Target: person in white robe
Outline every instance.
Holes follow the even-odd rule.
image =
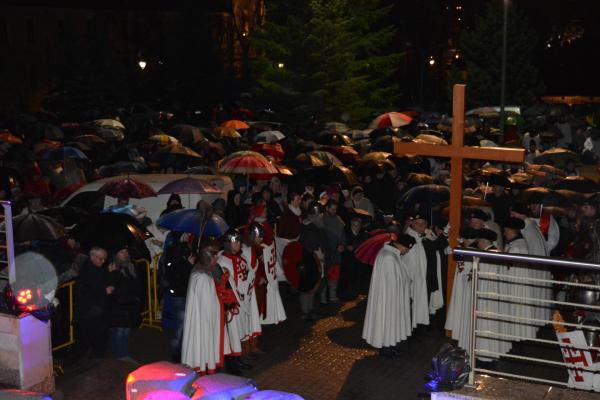
[[[543,209],[542,204],[530,204],[529,207],[530,213],[532,220],[536,222],[543,236],[547,254],[550,255],[551,251],[556,247],[560,239],[560,228],[556,220],[553,215]]]
[[[224,358],[222,340],[224,336],[221,305],[218,297],[214,279],[213,272],[217,265],[218,252],[210,247],[206,247],[199,252],[199,259],[191,273],[188,285],[184,323],[182,349],[182,363],[187,365],[201,373],[214,373],[218,367],[223,365]]]
[[[410,235],[400,234],[397,239],[385,244],[377,255],[374,266],[371,280],[363,329],[362,336],[369,344],[376,348],[380,349],[380,354],[384,356],[394,356],[398,355],[397,349],[392,347],[405,340],[411,335],[410,279],[404,258],[416,241]]]
[[[266,295],[266,306],[265,315],[261,317],[261,325],[277,324],[287,319],[284,306],[280,295],[277,274],[279,262],[275,243],[274,241],[269,244],[264,243],[262,248],[263,254],[263,267],[267,282]]]
[[[510,217],[505,222],[504,228],[505,246],[505,252],[515,254],[530,254],[526,240],[522,236],[521,232],[525,227],[525,222],[519,218]],[[506,302],[501,304],[501,313],[515,317],[526,318],[535,318],[535,308],[531,302],[515,299],[506,299]],[[511,320],[502,323],[503,327],[503,333],[521,337],[521,339],[514,340],[521,340],[529,338],[535,338],[537,329],[536,324],[530,321],[526,321],[519,319]],[[526,282],[514,279],[511,279],[500,283],[500,293],[505,295],[532,298],[534,294],[534,288]],[[531,269],[518,263],[512,263],[507,266],[507,275],[517,278],[532,278]]]
[[[537,256],[549,256],[548,246],[543,234],[538,224],[534,218],[529,217],[531,214],[531,208],[523,204],[514,204],[511,210],[511,217],[519,218],[524,221],[525,225],[521,232],[529,250],[529,254]],[[550,284],[539,282],[534,283],[530,283],[533,290],[533,297],[548,300],[552,299],[552,290]],[[541,264],[531,264],[529,270],[529,274],[532,278],[550,280],[552,276],[550,272]],[[539,303],[535,302],[535,318],[549,321],[551,314],[551,304],[547,303]]]

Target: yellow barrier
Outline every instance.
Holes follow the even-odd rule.
[[[71,280],[62,284],[58,286],[57,290],[67,287],[69,291],[68,298],[69,316],[68,320],[69,324],[69,340],[62,344],[56,346],[52,348],[53,352],[69,346],[75,343],[74,330],[73,324],[74,314],[74,300],[73,302],[74,294],[74,290],[75,280]]]
[[[146,259],[141,259],[134,261],[137,263],[146,265],[147,277],[147,290],[148,306],[147,310],[143,311],[142,314],[144,317],[142,321],[141,327],[147,327],[162,330],[161,323],[158,317],[158,291],[157,286],[158,264],[159,256],[155,256],[151,265]]]

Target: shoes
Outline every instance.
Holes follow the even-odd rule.
[[[251,351],[252,356],[257,357],[261,356],[267,353],[258,347],[256,347]]]
[[[392,358],[397,358],[402,356],[401,352],[399,351],[393,347],[384,347],[379,350],[379,355],[383,357]]]
[[[253,365],[248,362],[246,361],[248,360],[243,360],[242,358],[238,358],[237,361],[238,367],[241,369],[252,369],[253,367]]]
[[[319,314],[313,311],[312,310],[309,314],[308,312],[307,321],[316,321],[322,318],[323,317]]]
[[[243,375],[238,364],[234,358],[230,357],[226,357],[225,362],[225,368],[226,372],[233,375],[239,376]]]

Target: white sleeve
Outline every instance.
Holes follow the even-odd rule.
[[[557,222],[553,216],[551,216],[550,219],[550,224],[548,232],[548,239],[546,240],[546,244],[548,252],[548,253],[554,249],[558,243],[560,238],[560,232],[559,227]]]

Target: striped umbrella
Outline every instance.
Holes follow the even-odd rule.
[[[252,151],[238,151],[226,157],[219,162],[218,167],[219,173],[248,175],[253,174],[271,174],[273,175],[278,173],[277,169],[271,164],[267,158],[259,153]]]
[[[368,128],[374,129],[379,128],[389,127],[396,128],[408,125],[412,122],[412,118],[405,114],[398,112],[390,112],[382,114],[377,117],[369,124]]]

